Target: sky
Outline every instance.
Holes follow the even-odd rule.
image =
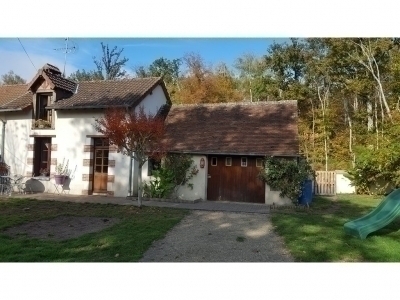
[[[185,54],[192,53],[200,54],[206,63],[214,65],[224,61],[231,67],[236,59],[247,52],[260,56],[265,55],[270,44],[274,42],[283,42],[287,40],[283,38],[68,38],[68,48],[73,48],[67,55],[65,67],[65,72],[67,76],[78,69],[92,70],[96,68],[92,57],[100,59],[102,55],[101,42],[108,44],[111,49],[115,46],[123,50],[122,55],[129,59],[126,65],[126,70],[132,74],[135,67],[140,66],[147,66],[160,57],[171,59],[182,58]],[[63,72],[65,56],[66,38],[0,38],[0,76],[12,70],[17,74],[28,81],[33,78],[39,68],[46,63],[54,64]]]

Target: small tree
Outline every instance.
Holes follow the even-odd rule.
[[[97,68],[97,73],[103,74],[105,79],[108,80],[118,79],[127,75],[126,71],[123,68],[129,59],[125,57],[122,58],[121,55],[124,49],[118,49],[117,46],[113,47],[110,51],[108,44],[104,45],[102,42],[101,45],[103,54],[100,60],[97,60],[96,57],[93,57],[93,60]],[[103,73],[104,70],[104,75]]]
[[[143,107],[140,107],[138,111],[131,109],[111,109],[107,110],[102,118],[95,120],[95,129],[109,138],[110,144],[118,146],[118,152],[130,157],[131,160],[134,159],[139,163],[138,189],[138,204],[141,208],[142,200],[142,168],[149,157],[157,157],[162,155],[161,140],[163,138],[165,130],[164,124],[164,120],[160,117],[150,114],[146,114]],[[130,168],[129,187],[130,197],[131,195],[132,171]]]

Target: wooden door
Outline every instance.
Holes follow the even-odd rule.
[[[102,193],[107,192],[108,170],[108,166],[109,144],[108,139],[104,139],[96,138],[94,142],[94,161],[93,168],[94,166],[93,175],[93,192],[98,192]]]
[[[242,156],[216,156],[210,155],[208,161],[208,177],[207,196],[208,200],[220,200],[244,202],[248,202],[265,203],[265,185],[258,177],[261,167],[257,167],[256,162],[256,157]]]

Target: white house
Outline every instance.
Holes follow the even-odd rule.
[[[101,117],[105,109],[112,107],[123,107],[136,109],[142,105],[147,113],[157,114],[165,105],[171,104],[166,88],[161,78],[153,78],[76,82],[64,78],[57,67],[47,64],[36,74],[29,84],[0,86],[0,120],[2,124],[0,140],[4,162],[9,165],[13,174],[21,174],[27,177],[33,191],[41,192],[46,191],[51,192],[55,189],[53,177],[57,163],[68,160],[72,173],[65,186],[69,194],[105,194],[117,196],[127,196],[130,163],[129,158],[116,152],[115,147],[110,146],[107,139],[94,129],[95,118]],[[133,161],[134,176],[132,190],[137,192],[137,164]],[[38,176],[43,172],[46,176]]]

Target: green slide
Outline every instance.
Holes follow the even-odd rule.
[[[400,215],[400,189],[396,189],[389,194],[375,209],[368,214],[358,219],[348,222],[344,224],[344,230],[347,234],[352,235],[361,239],[365,239],[367,235],[382,228],[386,226],[393,221],[396,217]]]

